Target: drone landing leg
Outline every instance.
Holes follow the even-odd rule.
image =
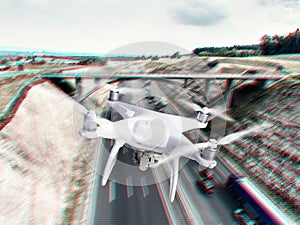
[[[178,179],[179,162],[179,158],[177,158],[172,161],[172,165],[170,181],[170,185],[169,198],[171,202],[173,202],[175,197],[176,190]]]
[[[117,139],[111,151],[105,167],[102,180],[102,186],[106,185],[108,179],[114,166],[116,162],[118,153],[120,148],[125,144],[119,141]]]

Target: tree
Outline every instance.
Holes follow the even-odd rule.
[[[300,33],[299,28],[294,32],[290,32],[288,35],[284,36],[275,35],[271,37],[272,36],[266,35],[262,36],[260,44],[261,51],[263,55],[285,54],[292,53],[300,53]]]

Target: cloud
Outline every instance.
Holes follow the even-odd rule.
[[[222,21],[227,18],[227,14],[226,5],[220,0],[180,0],[176,1],[174,6],[173,4],[171,11],[176,20],[181,23],[189,25],[200,26],[209,26],[214,25]]]
[[[289,8],[300,8],[300,0],[259,0],[259,3],[262,5],[267,6],[278,5],[283,6]]]
[[[286,34],[297,29],[299,25],[300,9],[284,7],[285,1],[276,0],[277,4],[270,4],[274,1],[268,0],[159,0],[144,1],[136,0],[91,0],[87,1],[77,0],[0,0],[0,26],[2,32],[0,36],[0,45],[7,46],[15,46],[66,51],[72,51],[106,53],[120,46],[124,46],[130,43],[148,41],[156,41],[174,43],[190,50],[198,46],[228,46],[236,44],[250,44],[259,42],[259,38],[266,34]],[[158,51],[164,48],[152,46],[153,50]],[[286,0],[290,3],[295,1]]]

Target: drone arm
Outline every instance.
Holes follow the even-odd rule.
[[[111,151],[106,164],[103,175],[102,182],[102,186],[104,186],[107,182],[108,179],[115,164],[117,160],[117,156],[120,148],[125,144],[118,140],[116,140],[114,145]]]
[[[103,126],[110,123],[111,121],[108,120],[108,119],[96,117],[95,120],[95,121],[99,126]]]
[[[213,168],[216,166],[216,162],[213,158],[215,151],[215,150],[207,147],[209,147],[208,142],[204,142],[206,143],[202,143],[192,144],[190,145],[177,148],[171,155],[159,162],[160,165],[169,161],[173,161],[180,157],[185,157],[191,159],[195,161],[204,167]]]
[[[113,122],[109,121],[110,120],[105,120],[105,125],[104,122],[103,124],[104,120],[103,121],[98,118],[96,122],[99,124],[100,123],[104,125],[102,125],[97,127],[94,131],[90,131],[82,129],[80,132],[80,135],[84,137],[89,139],[101,137],[101,138],[112,139],[116,139],[117,137],[116,133],[115,135],[115,130],[113,126]]]
[[[182,132],[183,132],[199,128],[205,128],[207,126],[207,122],[205,123],[198,121],[199,120],[183,117],[179,117],[181,121],[182,125]]]
[[[91,139],[92,138],[103,137],[101,138],[115,139],[116,137],[113,127],[113,123],[110,121],[104,118],[100,118],[96,116],[96,114],[94,110],[89,110],[86,114],[83,121],[83,126],[80,132],[79,132],[81,136]]]
[[[173,202],[175,197],[176,191],[178,180],[179,161],[179,157],[178,157],[172,161],[172,167],[171,172],[170,183],[169,198],[171,202]]]
[[[136,111],[132,110],[133,109],[133,105],[132,105],[117,101],[108,101],[107,103],[115,110],[124,118],[130,118],[134,116]]]

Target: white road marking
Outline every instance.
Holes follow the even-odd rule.
[[[133,197],[134,192],[133,185],[132,187],[133,181],[132,183],[132,178],[130,175],[127,179],[126,177],[126,182],[127,196],[129,199],[132,195]]]

